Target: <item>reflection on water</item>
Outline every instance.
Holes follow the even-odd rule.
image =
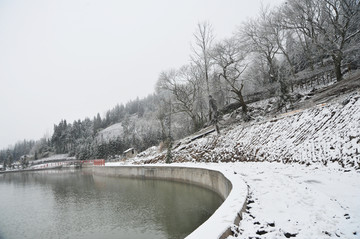
[[[25,238],[141,238],[183,238],[194,230],[200,225],[219,207],[222,202],[221,198],[213,192],[196,186],[180,183],[156,180],[129,179],[110,177],[97,176],[85,171],[77,170],[73,171],[67,170],[7,174],[0,175],[0,239]]]

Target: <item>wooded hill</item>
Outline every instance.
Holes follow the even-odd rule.
[[[115,157],[131,146],[140,151],[164,141],[165,147],[170,145],[173,140],[182,138],[201,129],[208,124],[208,96],[213,95],[222,114],[240,108],[243,119],[250,120],[248,103],[271,98],[276,106],[272,112],[282,113],[294,108],[294,104],[303,98],[312,90],[336,82],[342,82],[346,75],[360,68],[360,4],[358,0],[289,0],[277,8],[262,8],[257,17],[241,23],[232,36],[222,39],[215,39],[215,34],[209,22],[198,23],[194,32],[190,56],[191,61],[176,69],[165,69],[160,73],[154,94],[122,104],[117,105],[102,115],[98,114],[92,118],[68,122],[65,119],[54,125],[54,133],[49,137],[34,141],[20,141],[13,147],[0,151],[0,161],[5,165],[10,165],[25,155],[29,158],[42,158],[52,154],[65,153],[75,156],[79,159]],[[121,133],[107,137],[105,131],[110,125]]]

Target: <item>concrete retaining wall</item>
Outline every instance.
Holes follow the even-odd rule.
[[[120,167],[116,166],[112,167],[108,166],[106,167],[93,167],[93,172],[99,175],[112,176],[136,178],[151,179],[158,179],[175,181],[193,184],[203,187],[207,188],[215,192],[221,196],[224,201],[232,189],[232,183],[220,172],[211,170],[198,168],[176,167],[154,166],[122,166]]]
[[[228,197],[232,190],[232,184],[230,180],[224,176],[221,172],[209,169],[200,168],[180,167],[156,166],[108,166],[104,167],[98,166],[93,166],[93,173],[98,175],[148,179],[158,179],[175,181],[193,184],[210,189],[220,195],[224,200]],[[192,233],[186,238],[224,238],[231,234],[230,225],[239,221],[239,214],[244,206],[242,205],[237,205],[239,208],[234,215],[229,217],[233,218],[230,222],[220,225],[215,221],[219,219],[219,215],[215,216],[215,215],[212,216]],[[214,214],[221,214],[221,208],[224,208],[227,201],[227,199]],[[213,228],[215,223],[217,228]],[[222,217],[222,222],[225,220]],[[215,218],[215,220],[210,220]],[[209,234],[210,231],[211,237]]]

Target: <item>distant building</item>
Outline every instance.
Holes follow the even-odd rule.
[[[137,151],[133,148],[130,148],[125,151],[123,153],[124,158],[131,158],[136,156],[137,155]]]

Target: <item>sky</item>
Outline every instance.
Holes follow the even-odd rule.
[[[102,115],[117,104],[125,103],[138,97],[142,98],[153,93],[155,84],[161,71],[180,67],[188,63],[191,50],[191,43],[198,23],[206,21],[212,24],[216,40],[220,40],[231,35],[241,23],[258,14],[261,4],[275,6],[284,0],[181,0],[176,1],[164,0],[135,0],[131,1],[117,0],[0,0],[0,149],[14,145],[17,141],[33,139],[37,140],[46,135],[51,136],[54,124],[58,124],[63,118],[71,123],[75,120],[94,117],[98,112]]]

